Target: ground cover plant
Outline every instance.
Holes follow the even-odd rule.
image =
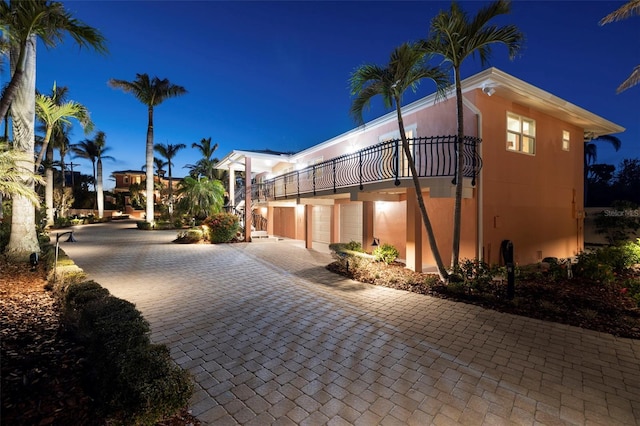
[[[98,315],[100,310],[128,317],[144,333],[145,323],[132,305],[110,296],[108,291],[80,274],[65,273],[65,279],[73,278],[78,282],[62,291],[50,284],[51,273],[44,267],[51,250],[43,252],[40,264],[32,269],[30,265],[12,262],[0,255],[0,343],[2,402],[0,424],[23,425],[97,425],[118,424],[112,413],[108,416],[99,406],[95,391],[87,385],[87,378],[94,378],[96,383],[105,383],[104,379],[96,380],[98,371],[105,368],[106,357],[92,354],[92,346],[114,341],[115,334],[119,329],[108,322],[118,318]],[[162,393],[182,398],[181,404],[188,391],[181,387],[183,373],[170,363],[166,349],[149,343],[145,334],[133,333],[135,328],[130,321],[125,333],[138,341],[135,356],[126,356],[131,362],[116,361],[124,373],[135,370],[135,380],[128,380],[121,374],[111,376],[110,385],[125,390],[136,398],[117,397],[120,413],[134,413],[138,420],[137,424],[153,424],[167,426],[200,425],[184,408],[171,417],[156,421],[151,420],[163,412],[176,412],[173,406],[154,407],[145,403],[144,398],[150,397],[147,402],[163,398]],[[96,321],[104,325],[100,339],[90,338],[88,323]],[[171,371],[173,375],[168,381],[162,371]],[[73,333],[84,335],[84,339],[73,338]],[[135,424],[131,416],[123,424]],[[61,260],[67,259],[61,250]],[[163,377],[157,377],[159,371]]]
[[[346,249],[345,245],[332,245],[336,260],[327,266],[329,270],[358,281],[478,305],[503,312],[567,324],[629,338],[640,339],[640,240],[600,249],[579,255],[575,264],[552,258],[538,264],[516,268],[515,296],[512,301],[507,298],[507,282],[504,268],[491,266],[482,262],[466,259],[462,261],[456,275],[462,278],[458,281],[443,284],[436,274],[417,273],[405,268],[403,263],[376,261],[373,256]]]

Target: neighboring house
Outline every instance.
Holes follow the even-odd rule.
[[[115,194],[122,193],[129,193],[131,184],[137,184],[141,185],[142,191],[146,191],[145,183],[146,181],[146,172],[138,170],[126,170],[122,171],[115,171],[111,174],[115,179],[115,187],[113,191]],[[154,174],[154,182],[157,183],[161,181],[163,188],[168,188],[169,178],[164,176],[160,177]],[[178,184],[183,178],[172,177],[172,185],[175,191]],[[154,201],[158,204],[161,195],[159,190],[154,190]],[[129,196],[125,194],[125,205],[130,206],[131,202]]]
[[[462,84],[465,109],[465,175],[462,208],[461,258],[480,258],[492,264],[501,262],[500,246],[503,240],[513,241],[516,262],[523,264],[533,263],[550,256],[564,258],[576,255],[584,248],[583,169],[584,141],[603,135],[623,132],[624,128],[495,68],[490,68],[464,80]],[[305,240],[307,248],[322,248],[332,242],[358,241],[369,251],[374,237],[397,248],[409,268],[420,271],[434,265],[417,204],[413,185],[401,148],[395,111],[357,128],[295,154],[279,154],[234,150],[218,163],[216,167],[229,170],[230,200],[235,200],[234,171],[245,171],[251,191],[242,190],[247,206],[266,219],[268,235]],[[455,94],[436,103],[434,94],[402,107],[405,126],[411,143],[427,207],[443,259],[447,262],[451,254],[454,198],[455,146],[456,123]],[[245,220],[250,223],[251,212],[245,211]]]

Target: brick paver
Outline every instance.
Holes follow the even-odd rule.
[[[330,273],[324,268],[331,256],[304,248],[294,242],[212,245],[174,245],[175,231],[139,232],[131,222],[76,227],[77,244],[63,243],[62,248],[93,278],[118,297],[134,302],[151,325],[153,341],[167,345],[175,362],[191,372],[197,385],[191,401],[192,412],[205,424],[290,425],[323,425],[560,424],[640,425],[640,342],[569,326],[500,313],[465,304],[354,282]]]

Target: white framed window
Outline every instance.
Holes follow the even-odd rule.
[[[535,151],[536,127],[535,120],[511,113],[507,113],[507,125],[506,148],[508,151],[519,152],[534,155]]]
[[[570,149],[570,132],[565,130],[563,130],[562,135],[562,149],[565,151],[569,151]]]

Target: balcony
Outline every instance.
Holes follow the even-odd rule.
[[[392,140],[368,147],[353,153],[338,157],[252,185],[252,199],[258,201],[305,197],[342,192],[357,187],[362,191],[367,184],[388,182],[390,186],[399,186],[404,182],[412,178],[407,159],[404,154],[400,140]],[[456,136],[438,136],[417,138],[408,140],[419,178],[446,177],[454,177],[457,165],[456,158],[457,149]],[[475,177],[483,164],[476,148],[481,140],[475,137],[465,136],[463,144],[464,167],[463,172],[465,177],[473,179],[471,184],[475,184]]]

